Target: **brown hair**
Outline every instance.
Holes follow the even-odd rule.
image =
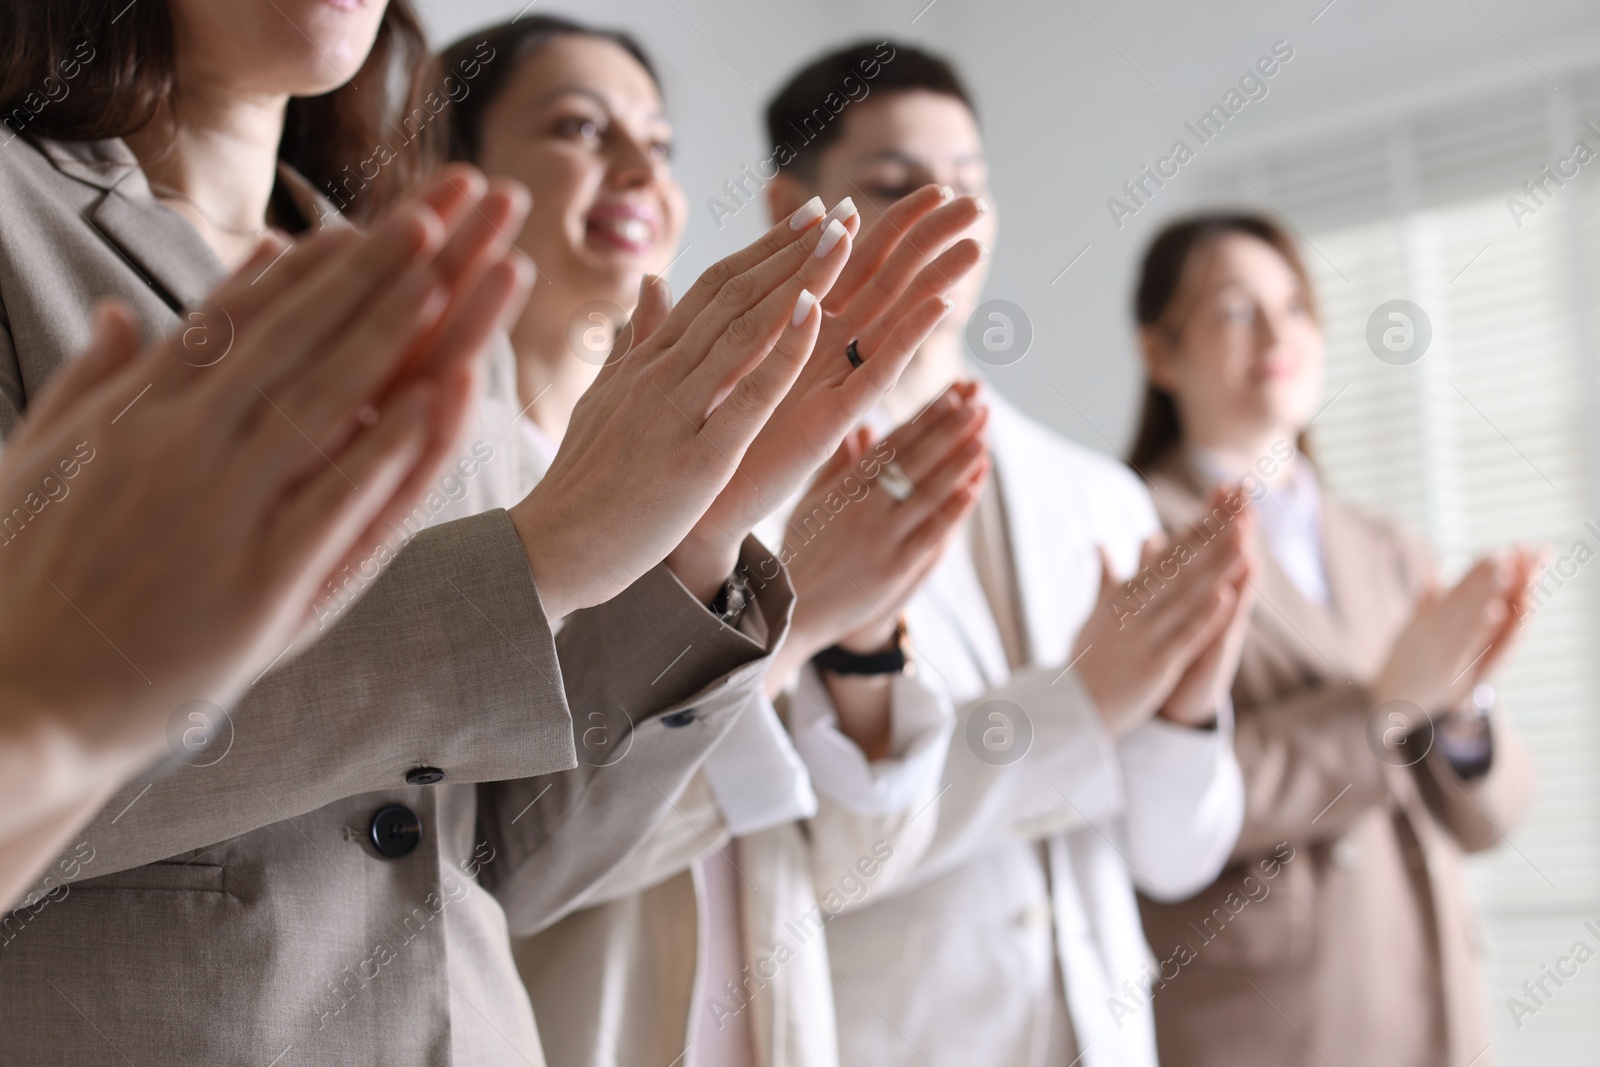
[[[140,0],[112,15],[113,6],[89,0],[8,0],[0,9],[0,121],[15,134],[29,132],[60,140],[95,140],[129,135],[153,121],[164,103],[182,93],[176,79],[173,25],[166,0]],[[370,161],[382,146],[388,157],[374,178],[362,180],[348,202],[350,215],[364,220],[427,170],[435,152],[433,137],[416,136],[399,145],[389,119],[415,111],[431,78],[432,61],[425,34],[409,0],[389,0],[371,52],[352,80],[324,95],[290,99],[278,157],[326,192],[345,175]]]
[[[626,32],[587,26],[574,20],[557,16],[527,16],[470,33],[443,49],[439,61],[440,86],[450,98],[447,127],[442,136],[444,152],[450,160],[476,162],[482,150],[482,131],[487,112],[504,90],[521,63],[542,46],[563,37],[582,36],[610,42],[622,48],[642,66],[664,98],[656,68],[638,41]],[[479,75],[477,84],[458,97],[447,89],[452,72],[471,71]],[[490,62],[503,54],[509,58],[497,64]]]
[[[1187,269],[1194,257],[1223,237],[1234,233],[1259,239],[1278,252],[1301,282],[1313,317],[1320,318],[1312,282],[1293,241],[1274,221],[1254,214],[1215,212],[1192,216],[1167,224],[1145,252],[1134,297],[1135,320],[1141,328],[1160,327],[1178,293]],[[1183,434],[1177,405],[1170,394],[1147,379],[1139,424],[1128,463],[1136,470],[1142,470],[1165,457],[1168,452],[1182,443]],[[1302,431],[1295,444],[1303,455],[1310,456],[1308,436]]]

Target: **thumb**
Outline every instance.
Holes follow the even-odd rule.
[[[646,273],[641,280],[638,301],[632,315],[618,332],[611,353],[597,378],[607,378],[617,363],[658,329],[666,320],[672,309],[671,291],[668,282],[656,275]]]
[[[631,342],[636,344],[648,338],[666,320],[672,308],[672,298],[670,286],[664,279],[656,275],[645,275],[641,281],[640,298],[630,322]]]

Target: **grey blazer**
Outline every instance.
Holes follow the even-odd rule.
[[[761,592],[744,633],[725,627],[660,567],[610,603],[572,615],[554,636],[505,508],[527,492],[507,347],[480,410],[474,455],[493,457],[419,507],[420,522],[476,510],[470,517],[428,525],[311,649],[256,682],[234,714],[231,747],[209,767],[170,763],[126,787],[87,829],[59,870],[77,879],[0,920],[0,1064],[440,1064],[542,1062],[533,1018],[509,951],[508,934],[533,932],[604,875],[662,819],[710,749],[757,690],[767,657],[786,630],[793,591],[782,581]],[[123,142],[65,143],[19,138],[0,148],[0,434],[10,433],[32,394],[87,341],[91,301],[112,293],[131,303],[151,335],[168,331],[225,273],[187,222],[152,198],[144,175]],[[316,194],[287,172],[279,186],[311,218]],[[752,539],[744,562],[757,567],[768,557]],[[588,755],[573,744],[576,716]],[[19,536],[49,536],[46,521]]]

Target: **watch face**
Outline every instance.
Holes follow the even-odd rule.
[[[751,598],[749,584],[740,576],[734,576],[726,581],[711,605],[713,612],[725,621],[729,621],[740,616],[747,606]]]

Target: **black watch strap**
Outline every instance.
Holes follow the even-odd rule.
[[[896,647],[885,651],[867,654],[852,653],[835,644],[813,656],[812,662],[818,669],[839,675],[874,676],[904,673],[908,661],[903,648],[897,642]]]

